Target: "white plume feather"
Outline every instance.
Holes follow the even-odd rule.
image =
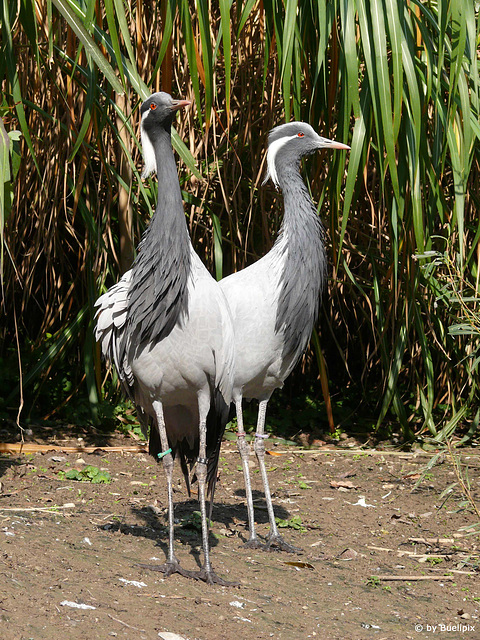
[[[150,112],[148,109],[142,116],[141,127],[141,139],[143,151],[144,161],[144,168],[142,174],[142,178],[146,178],[156,171],[156,160],[154,148],[150,139],[148,135],[144,129],[144,121],[148,116]]]
[[[287,143],[292,139],[296,138],[296,134],[291,136],[285,136],[276,140],[269,145],[267,155],[267,171],[263,183],[264,185],[270,177],[276,188],[278,188],[279,184],[278,177],[275,164],[276,156],[279,150]]]

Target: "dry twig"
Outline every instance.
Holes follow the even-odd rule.
[[[121,620],[116,618],[110,614],[107,614],[111,619],[126,627],[130,629],[144,633],[145,633],[145,630],[144,629],[140,629],[130,625]]]
[[[79,446],[57,445],[30,443],[0,443],[0,453],[23,453],[23,454],[40,452],[41,453],[52,451],[67,453],[92,453],[98,451],[103,451],[107,453],[118,452],[148,453],[147,445],[108,446]]]
[[[437,576],[431,575],[409,575],[405,576],[393,575],[377,575],[374,577],[381,581],[418,581],[431,580],[438,581],[453,580],[455,577],[448,575]]]

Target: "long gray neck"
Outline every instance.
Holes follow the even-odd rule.
[[[155,152],[158,181],[158,197],[156,211],[140,242],[138,254],[132,268],[132,275],[128,301],[128,334],[129,344],[142,349],[146,344],[153,345],[169,335],[174,327],[188,312],[188,277],[190,272],[191,244],[186,222],[175,160],[171,143],[170,131],[158,126],[151,134],[151,139]]]
[[[156,210],[146,233],[152,233],[152,228],[161,233],[168,235],[173,232],[179,236],[182,240],[190,242],[186,221],[178,176],[178,171],[172,147],[170,131],[158,127],[154,132],[154,138],[152,142],[155,152],[158,183],[158,196]]]
[[[324,228],[297,167],[291,164],[287,167],[277,167],[279,184],[284,196],[284,216],[278,238],[272,250],[280,253],[279,257],[283,262],[280,293],[276,321],[276,331],[284,331],[284,355],[291,354],[297,359],[307,346],[318,312],[320,298],[326,282],[327,272],[327,261],[324,243]]]

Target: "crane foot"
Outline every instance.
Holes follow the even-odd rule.
[[[181,576],[192,578],[196,578],[196,572],[186,570],[182,568],[178,561],[168,562],[164,564],[160,565],[156,565],[140,564],[136,565],[142,568],[153,571],[158,571],[164,573],[166,577],[168,577],[175,573],[179,573]]]
[[[217,585],[229,587],[239,587],[240,583],[228,581],[219,576],[213,571],[206,571],[203,567],[201,570],[196,572],[192,572],[192,575],[195,579],[203,581],[210,585]]]
[[[256,538],[250,538],[246,541],[244,542],[244,546],[247,548],[252,549],[267,550],[267,548],[266,544],[262,542],[259,538],[255,537]]]
[[[290,553],[303,554],[303,549],[294,546],[287,542],[279,533],[275,535],[270,535],[267,539],[265,544],[262,548],[268,551],[276,550],[276,549]]]

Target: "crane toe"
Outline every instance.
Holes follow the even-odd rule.
[[[139,567],[152,571],[156,571],[164,573],[166,578],[175,573],[178,573],[184,577],[192,578],[196,578],[196,574],[197,572],[185,570],[176,559],[175,561],[171,562],[166,562],[165,564],[159,565],[138,564]]]
[[[253,538],[250,538],[244,542],[244,546],[249,549],[260,550],[264,550],[264,551],[268,550],[266,544],[263,542],[257,537]]]
[[[211,570],[207,571],[203,568],[196,572],[192,572],[192,577],[198,580],[205,582],[210,585],[216,585],[230,587],[237,587],[241,586],[240,583],[226,580]]]
[[[303,554],[303,549],[295,546],[287,542],[281,535],[277,533],[269,536],[263,548],[268,551],[277,550],[284,551],[288,553]]]

